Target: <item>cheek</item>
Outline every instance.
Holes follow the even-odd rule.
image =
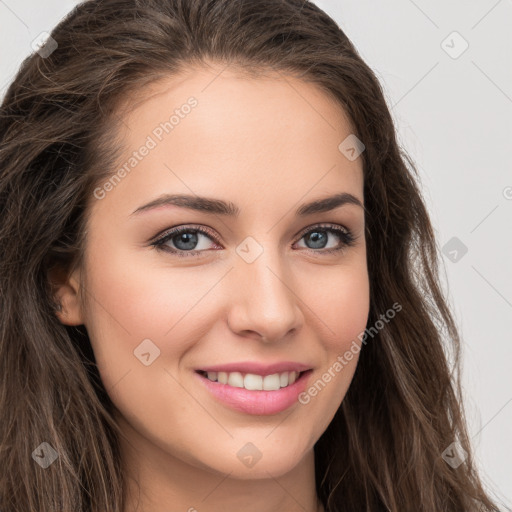
[[[213,312],[215,301],[203,300],[218,279],[211,271],[207,274],[199,266],[187,268],[167,267],[155,264],[156,257],[130,255],[122,251],[116,251],[115,244],[102,244],[101,251],[95,250],[91,243],[91,257],[88,262],[87,280],[85,286],[88,303],[86,324],[98,365],[102,371],[102,378],[106,387],[113,384],[128,371],[138,370],[143,365],[136,357],[140,346],[148,347],[151,358],[163,356],[158,363],[164,361],[171,372],[181,357],[204,333],[208,319],[214,317]],[[102,254],[109,254],[108,260],[101,258]]]
[[[299,402],[308,409],[310,414],[318,419],[316,436],[320,434],[329,424],[344,398],[352,380],[357,364],[361,347],[361,339],[367,324],[369,309],[369,280],[365,265],[355,265],[330,270],[324,274],[319,272],[315,280],[315,287],[308,285],[309,291],[304,290],[303,294],[311,299],[307,302],[311,309],[310,316],[307,321],[312,325],[321,344],[322,360],[315,379],[311,380],[304,393],[299,398]]]
[[[308,280],[307,290],[303,290],[303,297],[309,297],[306,301],[311,311],[311,322],[316,325],[325,350],[331,357],[348,349],[354,340],[360,343],[358,337],[365,330],[369,312],[369,280],[365,264],[355,264],[351,266],[332,268],[324,272],[318,272],[314,280]]]
[[[223,269],[212,270],[210,266],[181,266],[170,259],[171,263],[166,264],[166,255],[151,249],[134,248],[116,249],[116,245],[127,244],[120,240],[118,244],[102,245],[101,251],[91,248],[91,255],[109,254],[108,260],[99,257],[91,257],[88,263],[88,286],[98,300],[91,303],[101,319],[110,316],[115,317],[118,327],[124,328],[135,338],[154,336],[161,339],[167,336],[172,336],[172,332],[192,323],[189,315],[204,306],[203,298],[207,295],[222,273]]]

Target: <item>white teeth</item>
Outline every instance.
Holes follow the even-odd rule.
[[[237,387],[244,387],[244,380],[242,374],[239,372],[230,372],[229,375],[228,379],[228,383],[230,386]]]
[[[244,375],[239,372],[216,372],[208,371],[207,378],[212,381],[230,385],[230,386],[244,388],[248,390],[264,390],[271,391],[286,387],[294,383],[298,377],[299,373],[294,371],[273,374],[263,377],[259,375],[249,373]]]
[[[264,377],[263,380],[263,389],[266,390],[276,390],[280,389],[280,378],[279,374],[272,374],[274,375],[269,375]]]
[[[250,390],[262,390],[263,388],[263,379],[261,376],[252,374],[246,374],[244,378],[244,388]]]

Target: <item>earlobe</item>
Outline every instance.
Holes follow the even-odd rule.
[[[49,278],[53,292],[54,300],[56,304],[55,310],[55,314],[62,324],[73,326],[85,324],[82,313],[82,307],[80,301],[79,289],[80,283],[78,270],[69,275],[59,268],[54,268],[49,273]]]

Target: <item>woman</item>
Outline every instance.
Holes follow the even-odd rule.
[[[296,0],[111,0],[83,2],[54,29],[48,43],[25,61],[5,97],[0,116],[1,427],[2,464],[0,510],[131,512],[247,510],[496,511],[475,470],[464,420],[458,376],[452,373],[445,349],[452,349],[458,362],[459,335],[438,283],[436,242],[411,161],[397,144],[393,123],[377,79],[336,23],[312,3]]]

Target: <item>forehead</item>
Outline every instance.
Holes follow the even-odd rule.
[[[227,192],[231,201],[234,190],[242,203],[246,199],[254,201],[281,201],[285,196],[297,200],[308,193],[317,196],[323,192],[346,191],[362,197],[363,176],[361,159],[348,160],[339,148],[340,143],[353,133],[351,123],[340,105],[318,86],[283,73],[269,72],[260,77],[249,76],[229,67],[215,66],[207,68],[195,68],[176,76],[162,78],[129,97],[118,113],[121,120],[120,135],[125,149],[118,164],[128,171],[115,192],[119,198],[121,193],[148,198],[162,192],[176,192],[221,197]],[[134,157],[145,145],[144,156]]]

